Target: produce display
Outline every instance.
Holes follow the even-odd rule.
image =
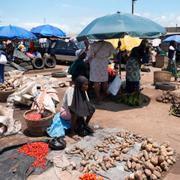
[[[180,99],[178,98],[173,98],[171,108],[170,107],[170,112],[171,114],[176,116],[179,117],[180,117]]]
[[[150,99],[146,96],[140,93],[138,93],[134,92],[136,93],[126,94],[127,93],[121,94],[120,98],[115,100],[117,103],[123,103],[130,106],[140,106],[144,103],[147,103],[149,100]]]
[[[42,117],[43,116],[39,113],[30,113],[28,114],[24,117],[28,120],[40,120]]]
[[[49,151],[48,144],[43,142],[33,142],[35,143],[26,144],[21,147],[18,151],[20,153],[22,153],[35,158],[35,159],[32,165],[34,167],[40,167],[44,169],[46,168],[46,156],[47,156]]]
[[[178,117],[180,117],[180,97],[175,95],[173,92],[168,91],[164,91],[162,94],[162,95],[159,96],[155,99],[159,102],[166,103],[171,103],[170,112],[170,114],[174,115]]]
[[[71,149],[65,151],[66,154],[72,157],[80,157],[80,162],[76,163],[76,168],[82,175],[87,174],[96,174],[103,177],[104,180],[108,179],[103,174],[103,172],[109,174],[113,168],[119,169],[119,165],[123,165],[124,172],[128,172],[128,176],[126,176],[126,180],[131,179],[131,180],[139,178],[140,179],[160,179],[164,172],[168,171],[171,166],[176,162],[175,156],[175,152],[168,143],[164,143],[160,145],[149,138],[145,138],[139,135],[134,134],[128,131],[122,131],[115,134],[109,135],[104,137],[102,141],[94,145],[93,145],[91,149],[83,148],[75,144]],[[132,153],[135,146],[135,144],[140,144],[138,153]],[[123,171],[118,171],[120,173]]]
[[[173,99],[174,96],[172,95],[170,91],[165,91],[162,93],[163,94],[159,96],[155,99],[159,102],[166,103],[171,103]]]
[[[162,173],[169,170],[170,166],[172,166],[176,161],[175,157],[175,153],[168,143],[166,143],[159,145],[156,143],[151,140],[153,139],[146,139],[142,144],[140,153],[131,157],[127,162],[125,168],[128,172],[128,170],[133,172],[130,176],[125,179],[129,180],[136,179],[136,178],[141,179],[145,179],[149,178],[153,180],[155,179],[159,179],[162,177]]]
[[[2,84],[0,84],[0,91],[10,91],[14,89],[14,88],[13,84],[7,81],[6,81]]]
[[[91,173],[93,174],[88,173],[86,174],[85,174],[81,176],[80,175],[80,180],[104,180],[104,178],[102,177],[97,177],[96,174]]]

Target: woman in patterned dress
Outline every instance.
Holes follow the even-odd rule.
[[[140,71],[142,62],[142,58],[143,58],[146,52],[147,44],[148,46],[148,41],[146,40],[142,40],[141,44],[139,46],[132,49],[130,56],[127,62],[126,69],[126,91],[129,93],[135,92],[139,92],[140,88]]]
[[[90,45],[90,48],[87,54],[87,59],[89,60],[90,66],[90,81],[94,83],[94,88],[96,96],[96,100],[98,104],[101,101],[102,97],[101,98],[100,93],[101,83],[102,85],[104,95],[107,91],[108,85],[108,65],[110,56],[113,54],[114,50],[114,49],[111,43],[104,41],[97,41]]]

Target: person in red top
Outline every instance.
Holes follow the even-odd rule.
[[[31,41],[28,48],[28,51],[33,54],[35,52],[35,48],[34,43],[35,42]]]

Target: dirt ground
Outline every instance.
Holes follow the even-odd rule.
[[[152,69],[151,73],[142,73],[142,81],[141,79],[142,87],[144,88],[142,92],[146,95],[151,99],[150,103],[145,106],[138,108],[134,108],[121,104],[117,104],[110,101],[106,101],[96,107],[96,111],[91,122],[91,126],[97,124],[103,127],[108,127],[123,128],[131,131],[138,134],[142,134],[144,136],[151,137],[156,140],[160,143],[166,141],[170,142],[170,145],[176,150],[178,158],[180,154],[180,118],[175,117],[169,114],[170,104],[165,104],[159,103],[155,100],[156,96],[162,92],[154,89],[154,86],[152,86],[153,80],[153,71],[158,69]],[[164,179],[167,180],[176,180],[180,179],[180,160],[178,159],[177,162],[171,170]],[[58,88],[58,95],[62,103],[62,98],[66,88]],[[22,113],[16,111],[16,116],[20,117]],[[64,78],[59,81],[65,81],[68,79]],[[63,69],[67,67],[62,66]],[[52,171],[48,173],[53,173]]]
[[[149,73],[142,73],[142,81],[141,79],[142,87],[144,88],[142,92],[150,98],[151,100],[149,104],[143,107],[139,108],[132,108],[125,105],[120,104],[116,104],[112,102],[106,102],[101,105],[97,109],[93,118],[92,123],[97,124],[104,127],[111,127],[122,128],[127,129],[135,133],[141,134],[148,137],[151,137],[161,143],[162,142],[166,141],[170,142],[171,146],[175,149],[179,157],[180,151],[180,118],[169,115],[170,104],[165,104],[159,103],[154,99],[162,92],[154,89],[154,86],[152,86],[153,80],[153,72]],[[167,180],[175,180],[180,179],[180,160],[178,160],[176,164],[165,178]]]
[[[104,102],[96,107],[97,109],[95,113],[91,122],[92,126],[93,125],[97,124],[103,127],[122,128],[129,130],[135,133],[141,134],[148,137],[151,137],[161,143],[166,141],[170,142],[171,146],[176,150],[178,158],[180,153],[180,118],[175,117],[169,114],[170,105],[157,102],[155,99],[162,91],[155,89],[153,85],[153,71],[160,69],[153,68],[150,73],[142,73],[142,77],[141,82],[143,89],[142,93],[146,95],[151,99],[149,104],[145,106],[138,108],[134,108],[121,104],[117,104],[113,102],[108,101]],[[165,178],[165,180],[176,180],[180,179],[180,160],[177,160],[176,164],[168,174]],[[60,90],[59,97],[62,95],[64,90]],[[124,73],[121,77],[124,78]]]

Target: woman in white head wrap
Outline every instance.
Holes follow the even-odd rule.
[[[72,79],[74,82],[76,78],[81,75],[87,77],[88,79],[87,65],[84,61],[84,60],[86,56],[86,54],[85,49],[79,49],[81,50],[77,50],[75,54],[76,54],[77,60],[75,60],[71,66],[69,68],[68,73],[72,75]]]

